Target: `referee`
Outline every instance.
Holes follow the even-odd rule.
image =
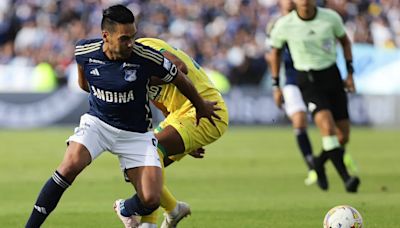
[[[342,179],[348,192],[357,192],[360,181],[358,177],[350,176],[343,162],[344,146],[349,141],[350,124],[347,105],[348,103],[345,89],[349,92],[356,92],[352,74],[353,72],[352,62],[351,43],[346,34],[342,19],[334,10],[317,7],[315,0],[294,0],[295,10],[278,20],[271,31],[271,70],[274,89],[274,93],[281,93],[279,86],[279,72],[281,60],[281,51],[287,43],[293,59],[295,69],[298,71],[297,82],[308,110],[312,113],[315,124],[319,128],[322,138],[322,153],[314,160],[318,177],[318,184],[321,189],[328,190],[328,185],[324,165],[327,160],[331,160]],[[343,81],[336,64],[336,40],[339,40],[343,48],[348,73],[347,78]]]

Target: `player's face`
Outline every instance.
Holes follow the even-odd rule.
[[[294,2],[296,6],[296,8],[299,8],[308,9],[316,7],[316,0],[294,0]]]
[[[126,59],[130,57],[133,50],[135,40],[135,36],[137,32],[137,30],[135,24],[118,24],[114,27],[115,31],[111,33],[108,33],[108,39],[105,40],[107,40],[109,49],[113,54],[115,56],[119,59]]]

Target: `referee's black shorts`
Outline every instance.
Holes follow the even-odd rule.
[[[333,116],[334,120],[340,120],[349,119],[348,109],[347,104],[348,104],[347,95],[345,91],[343,82],[336,64],[335,64],[325,69],[316,71],[313,70],[309,71],[299,71],[298,73],[297,82],[308,109],[313,115],[321,110],[330,110]]]

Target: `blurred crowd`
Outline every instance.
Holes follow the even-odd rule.
[[[47,62],[53,67],[60,81],[67,79],[67,69],[74,60],[74,46],[76,41],[83,38],[91,38],[100,37],[100,23],[102,15],[102,9],[117,3],[123,3],[131,9],[137,17],[138,37],[158,37],[167,41],[191,55],[202,66],[218,71],[227,76],[233,85],[239,85],[248,84],[255,85],[259,84],[265,74],[267,67],[263,57],[265,50],[265,30],[267,23],[279,13],[277,0],[131,0],[127,1],[107,0],[0,0],[0,64],[18,64],[18,66],[34,66],[40,63]],[[400,0],[325,0],[322,4],[337,11],[344,19],[348,34],[354,42],[372,44],[379,47],[388,48],[400,47]]]

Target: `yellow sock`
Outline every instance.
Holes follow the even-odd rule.
[[[177,204],[177,200],[175,198],[166,186],[165,175],[165,170],[163,162],[163,159],[164,155],[160,148],[158,146],[157,150],[162,164],[163,185],[160,202],[162,208],[163,207],[166,211],[167,213],[171,213],[169,212],[173,211]]]
[[[164,183],[161,196],[161,207],[163,207],[166,211],[168,213],[172,212],[176,206],[177,205],[177,201],[175,198],[166,186]]]
[[[159,208],[156,210],[151,214],[146,216],[142,216],[141,219],[141,223],[146,223],[157,224],[158,215],[158,211],[161,209]]]

